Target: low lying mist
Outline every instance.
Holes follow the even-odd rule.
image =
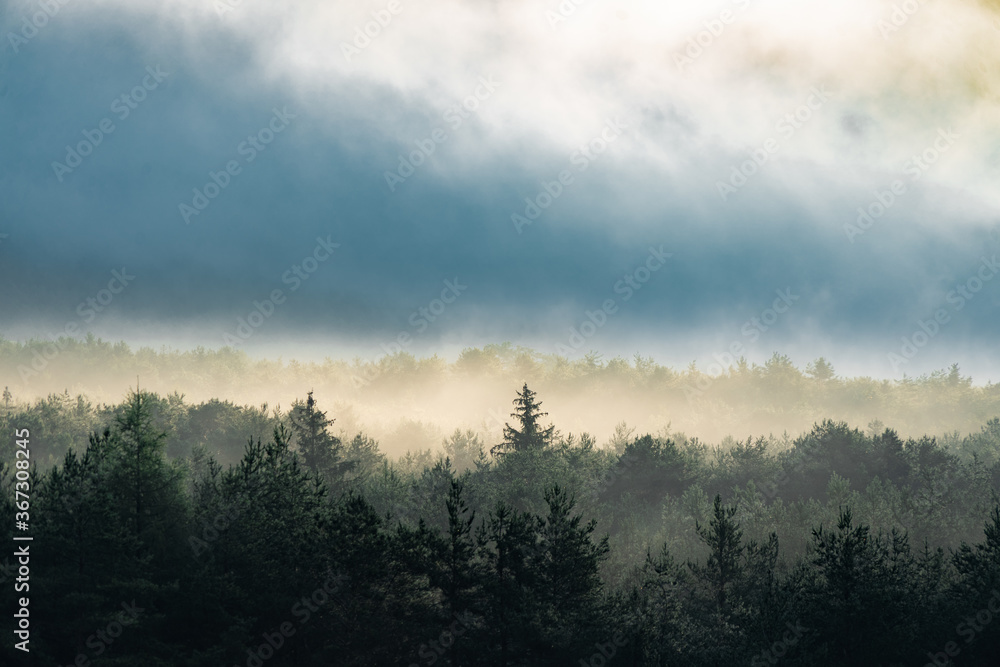
[[[80,395],[97,404],[116,404],[138,383],[142,390],[177,398],[190,405],[215,399],[283,412],[310,391],[335,422],[332,429],[348,439],[361,432],[378,441],[380,450],[391,457],[429,449],[439,451],[445,438],[457,429],[477,431],[487,445],[500,441],[516,390],[526,383],[537,393],[550,420],[563,435],[589,433],[599,445],[607,443],[622,422],[633,432],[694,438],[708,444],[760,435],[796,437],[824,419],[843,421],[858,428],[892,426],[903,438],[975,432],[1000,411],[1000,384],[977,387],[955,367],[914,379],[895,381],[841,376],[821,358],[800,369],[779,353],[763,364],[736,363],[720,375],[709,375],[695,368],[669,368],[644,357],[604,359],[595,354],[576,361],[507,344],[464,349],[453,363],[436,356],[417,358],[404,352],[374,361],[327,359],[320,363],[255,359],[230,348],[183,351],[141,348],[89,338],[85,341],[62,339],[60,343],[0,341],[0,384],[8,387],[12,401],[31,402],[53,394]]]

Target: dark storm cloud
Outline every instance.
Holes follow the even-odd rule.
[[[974,207],[915,188],[852,244],[842,229],[872,197],[872,190],[836,180],[808,160],[770,166],[724,203],[715,182],[746,157],[711,144],[705,128],[675,109],[637,113],[633,122],[644,137],[625,136],[574,178],[534,222],[518,231],[512,219],[572,165],[570,153],[519,141],[493,141],[474,117],[454,131],[442,120],[442,104],[363,78],[346,78],[305,89],[256,73],[262,66],[247,41],[221,29],[193,55],[183,33],[153,33],[124,21],[54,26],[15,53],[7,48],[0,90],[0,121],[6,129],[1,166],[0,232],[9,234],[0,247],[0,322],[6,332],[42,334],[79,319],[77,306],[106,286],[114,270],[125,268],[137,277],[109,308],[118,321],[199,327],[210,345],[277,288],[287,295],[269,331],[380,338],[412,327],[410,316],[439,296],[447,279],[469,286],[425,338],[428,342],[462,330],[556,342],[608,298],[622,306],[602,336],[692,337],[706,330],[730,331],[769,306],[777,290],[790,290],[799,298],[773,341],[795,341],[795,331],[817,332],[843,347],[880,340],[886,349],[944,303],[950,289],[974,275],[981,258],[1000,251],[974,224],[938,225],[927,221],[954,215],[963,223],[986,221]],[[989,341],[995,328],[997,284],[991,285],[950,322],[947,335],[965,341]],[[445,127],[449,138],[392,192],[384,176],[437,127]],[[634,150],[644,140],[692,155],[685,169],[665,172]],[[674,256],[626,301],[619,285],[661,247]],[[67,162],[67,147],[91,140],[106,119],[115,126],[70,172],[52,165]],[[290,278],[323,241],[340,245],[305,279]],[[820,185],[808,200],[790,189],[783,169]],[[213,173],[220,193],[192,215]],[[469,161],[469,144],[490,141],[486,157]],[[274,137],[261,151],[246,143],[251,135]],[[142,101],[122,99],[137,87],[145,87]],[[240,172],[225,174],[229,162],[237,162]]]

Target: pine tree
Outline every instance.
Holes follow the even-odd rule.
[[[826,531],[821,527],[813,531],[814,547],[811,558],[817,578],[803,587],[801,617],[806,627],[813,629],[817,650],[829,656],[828,664],[887,664],[898,661],[917,642],[910,627],[911,614],[909,592],[918,574],[905,535],[893,530],[891,534],[872,534],[869,525],[855,525],[851,508],[842,508],[836,530]],[[916,653],[903,662],[910,664],[922,656]]]
[[[52,468],[39,492],[39,538],[53,548],[42,551],[38,563],[40,598],[56,604],[56,610],[39,608],[38,617],[52,619],[56,629],[44,635],[52,640],[53,660],[63,664],[82,652],[95,627],[108,624],[108,610],[125,602],[143,610],[133,626],[117,640],[108,664],[160,664],[158,656],[176,653],[177,647],[170,644],[165,626],[171,622],[167,611],[176,604],[177,583],[185,569],[180,556],[185,547],[184,530],[187,511],[179,469],[167,463],[163,454],[164,434],[155,427],[150,411],[151,395],[137,391],[130,394],[111,427],[90,439],[90,445],[81,457],[68,450],[61,467]]]
[[[140,546],[132,529],[119,518],[118,490],[111,480],[110,459],[113,447],[111,430],[105,430],[103,434],[93,434],[84,453],[79,457],[71,448],[65,455],[62,465],[55,466],[46,473],[38,495],[37,539],[48,546],[33,563],[40,593],[41,606],[37,611],[47,626],[39,652],[53,658],[73,655],[84,649],[84,640],[105,618],[107,608],[132,592],[132,582],[150,578],[149,557],[136,558]],[[142,581],[148,591],[148,582]]]
[[[807,365],[806,373],[815,379],[823,381],[831,379],[836,376],[833,367],[825,358],[821,357]]]
[[[141,540],[152,553],[162,553],[162,547],[173,539],[181,527],[183,499],[180,484],[182,475],[179,469],[168,464],[164,456],[164,441],[167,435],[154,425],[149,405],[154,397],[150,394],[136,390],[128,396],[124,412],[116,417],[110,436],[113,455],[112,474],[118,494],[122,501],[122,518],[137,539]]]
[[[625,633],[635,638],[628,650],[634,656],[645,660],[633,664],[658,664],[667,665],[682,664],[685,639],[682,639],[689,617],[684,605],[684,592],[688,587],[689,575],[685,567],[674,559],[665,542],[656,558],[648,548],[645,561],[636,571],[636,580],[627,592],[616,595],[613,600],[613,617],[618,619]]]
[[[476,557],[476,546],[472,529],[475,519],[475,512],[468,507],[463,496],[464,490],[464,481],[452,479],[446,502],[448,517],[448,532],[436,540],[437,564],[432,570],[431,582],[442,591],[444,609],[446,616],[441,624],[450,625],[457,619],[466,627],[448,650],[451,665],[468,664],[466,647],[470,644],[467,632],[481,605],[481,586],[482,569]]]
[[[739,523],[733,519],[737,507],[723,507],[720,495],[715,495],[713,516],[708,527],[696,523],[696,529],[703,542],[710,547],[710,553],[705,566],[690,564],[693,573],[708,584],[712,592],[716,605],[716,611],[723,616],[729,611],[728,600],[729,591],[739,578],[742,572],[745,547],[742,543],[742,531]]]
[[[451,460],[456,471],[460,473],[475,467],[476,462],[482,458],[482,444],[478,434],[471,430],[462,431],[456,428],[452,435],[443,441],[444,451]]]
[[[582,652],[591,643],[590,638],[602,629],[598,618],[602,587],[599,571],[600,564],[607,558],[610,550],[608,536],[596,543],[591,539],[598,523],[594,520],[583,525],[581,515],[573,515],[575,501],[565,490],[556,486],[544,493],[549,512],[539,531],[539,546],[535,566],[537,573],[540,625],[544,646],[553,652],[551,657]]]
[[[337,473],[341,460],[341,452],[342,444],[339,438],[332,436],[328,433],[328,428],[335,420],[326,418],[326,413],[318,409],[311,390],[307,396],[306,402],[296,401],[290,414],[291,428],[298,450],[302,456],[305,467],[315,473],[321,473],[329,476]]]
[[[962,628],[977,627],[969,621],[975,610],[994,608],[1000,600],[1000,505],[994,505],[984,528],[984,541],[973,546],[963,543],[952,559],[960,578],[954,587],[960,612],[966,623]],[[973,654],[983,662],[975,664],[996,664],[1000,657],[1000,628],[995,616],[993,622],[988,624],[978,623],[980,631],[965,639],[971,644],[968,649],[963,648],[963,655]]]
[[[525,382],[522,390],[517,393],[517,397],[513,402],[515,409],[511,416],[516,419],[521,426],[519,430],[505,423],[503,442],[493,447],[490,452],[496,455],[500,453],[534,451],[543,449],[551,443],[555,430],[554,426],[542,427],[539,422],[541,417],[547,416],[548,412],[540,412],[541,402],[536,400],[536,393],[530,390]]]
[[[477,530],[477,540],[480,556],[486,568],[484,582],[486,626],[490,634],[486,649],[495,655],[497,664],[508,665],[512,659],[522,657],[532,634],[533,605],[537,602],[532,593],[535,582],[531,560],[537,549],[537,517],[527,513],[519,513],[501,501]]]
[[[186,616],[190,629],[206,642],[225,633],[229,641],[244,636],[248,642],[288,619],[288,610],[304,595],[309,595],[331,575],[330,510],[325,484],[301,465],[298,455],[291,451],[289,432],[281,424],[275,428],[270,441],[249,440],[241,463],[220,474],[211,466],[198,485],[198,502],[190,531],[198,540],[185,539],[187,562],[196,565],[191,595],[204,605]],[[324,626],[314,620],[292,639],[284,650],[292,657]],[[331,608],[327,605],[313,614],[318,619]],[[206,614],[207,609],[222,608]]]

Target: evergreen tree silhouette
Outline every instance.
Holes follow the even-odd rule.
[[[534,451],[542,449],[550,444],[554,436],[555,429],[553,425],[542,427],[539,422],[541,417],[547,416],[547,412],[541,412],[541,402],[536,399],[536,392],[531,391],[525,382],[522,390],[517,393],[517,397],[513,402],[515,409],[510,415],[517,420],[521,428],[517,429],[505,423],[503,442],[493,447],[491,451],[494,455],[512,452]]]
[[[722,616],[729,610],[727,603],[730,590],[741,575],[745,548],[742,542],[743,534],[739,523],[733,519],[737,507],[723,507],[720,495],[716,495],[714,501],[713,514],[708,527],[696,523],[696,529],[703,542],[711,549],[705,566],[690,564],[693,573],[709,585],[716,603],[717,611]]]
[[[341,452],[342,444],[340,439],[329,434],[327,429],[335,420],[326,418],[326,413],[318,409],[313,395],[313,391],[309,391],[305,403],[296,400],[290,414],[291,430],[305,467],[314,473],[319,473],[329,476],[337,471],[341,462]]]

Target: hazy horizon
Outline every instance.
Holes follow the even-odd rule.
[[[164,397],[179,393],[190,406],[218,400],[251,407],[266,405],[286,411],[312,391],[319,405],[335,420],[334,429],[346,440],[362,432],[378,441],[383,452],[397,457],[408,451],[441,450],[441,443],[457,429],[474,431],[487,441],[500,441],[504,425],[510,422],[514,392],[526,383],[537,392],[550,421],[565,435],[587,433],[606,444],[622,423],[636,433],[697,439],[714,447],[753,436],[799,437],[826,420],[842,421],[865,432],[878,422],[905,438],[975,433],[1000,412],[998,385],[977,382],[959,367],[944,368],[918,378],[891,380],[846,374],[834,365],[819,373],[812,366],[776,353],[763,362],[734,363],[721,372],[719,366],[666,366],[647,356],[570,358],[510,344],[466,348],[453,357],[412,355],[408,351],[371,360],[323,358],[311,361],[258,357],[233,349],[124,348],[120,342],[72,342],[64,338],[61,344],[38,342],[23,344],[0,340],[0,377],[17,402],[31,402],[67,392],[72,401],[79,394],[96,404],[116,404],[136,386]]]

